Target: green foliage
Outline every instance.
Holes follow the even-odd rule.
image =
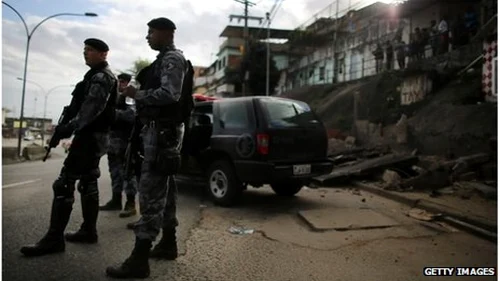
[[[266,45],[260,42],[253,42],[250,46],[248,51],[243,58],[240,70],[240,81],[243,81],[246,70],[249,71],[249,79],[248,84],[250,92],[256,95],[264,95],[266,91],[266,61],[267,55],[266,50]],[[280,78],[280,73],[274,61],[271,56],[270,61],[270,82],[269,84],[270,94],[272,94]]]
[[[152,63],[152,62],[146,59],[144,59],[138,58],[135,62],[134,60],[134,64],[132,68],[127,71],[131,72],[134,76],[136,75],[144,68]]]
[[[236,68],[226,68],[225,71],[225,79],[226,83],[231,84],[233,84],[235,87],[235,92],[238,93],[242,91],[241,75],[241,71],[240,67]]]
[[[135,77],[141,70],[152,63],[152,62],[147,59],[146,59],[139,58],[133,62],[133,66],[130,68],[126,70],[117,70],[116,72],[117,74],[122,73],[127,73]]]

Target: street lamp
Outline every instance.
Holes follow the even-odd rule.
[[[95,17],[99,15],[93,13],[89,13],[89,12],[81,14],[77,13],[58,13],[47,17],[34,26],[30,33],[27,25],[25,20],[17,10],[10,5],[3,1],[2,3],[16,13],[21,20],[24,26],[26,33],[27,38],[25,59],[24,66],[23,82],[22,93],[21,110],[20,117],[20,125],[18,137],[18,155],[21,156],[22,127],[23,127],[25,95],[26,81],[27,74],[28,58],[30,43],[32,36],[39,26],[48,20],[55,17],[62,16],[84,16]]]
[[[43,95],[44,93],[45,95],[45,91],[43,87],[39,84],[29,80],[28,80],[25,82],[31,83],[39,87]],[[36,118],[36,114],[37,100],[37,98],[39,97],[35,96],[35,107],[33,113],[33,117]],[[21,77],[17,77],[16,79],[22,81],[23,79]]]
[[[59,85],[54,87],[50,89],[46,92],[43,87],[39,84],[29,80],[25,81],[28,82],[38,86],[41,89],[44,96],[44,106],[42,126],[42,135],[41,133],[42,141],[42,147],[44,144],[44,135],[46,130],[45,127],[45,121],[46,117],[47,107],[48,96],[55,90],[62,87],[72,87],[76,86],[73,84],[63,85]],[[17,76],[17,80],[23,80],[22,78],[18,77]]]
[[[48,96],[55,90],[62,87],[73,87],[76,85],[72,84],[70,85],[62,85],[56,86],[52,88],[45,94],[44,99],[44,107],[43,120],[42,137],[42,147],[44,144],[45,126],[46,113],[47,109],[47,104]]]

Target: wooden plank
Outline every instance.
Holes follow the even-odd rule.
[[[333,185],[339,180],[343,181],[356,178],[369,176],[393,167],[397,168],[408,167],[414,165],[418,162],[418,157],[411,155],[388,154],[380,157],[369,159],[357,164],[334,169],[332,173],[314,178],[317,183],[326,186]]]

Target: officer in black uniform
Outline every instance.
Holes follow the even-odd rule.
[[[72,94],[73,98],[63,120],[68,120],[55,128],[54,138],[63,139],[75,134],[68,154],[58,177],[53,184],[54,197],[52,203],[50,225],[47,233],[39,242],[33,245],[22,247],[21,252],[26,256],[38,256],[65,251],[65,241],[85,243],[96,243],[98,239],[96,225],[99,209],[98,179],[100,175],[99,164],[101,158],[106,152],[108,144],[108,134],[110,125],[114,117],[115,103],[117,92],[117,79],[111,71],[106,60],[109,48],[105,41],[93,38],[84,41],[84,58],[87,65],[91,68],[85,75],[82,81],[77,84]],[[74,201],[75,182],[79,180],[77,188],[81,195],[83,222],[79,230],[68,234],[64,238],[64,231],[68,223]]]
[[[176,216],[176,187],[169,184],[169,180],[178,170],[180,163],[180,152],[184,131],[184,126],[180,118],[181,112],[180,102],[184,77],[188,70],[188,64],[181,51],[175,48],[173,42],[175,26],[173,22],[165,17],[151,20],[148,24],[149,30],[146,38],[152,49],[159,51],[157,58],[153,63],[147,77],[144,89],[137,90],[132,87],[127,88],[123,94],[130,97],[135,98],[138,115],[144,125],[141,134],[143,143],[144,157],[139,185],[139,197],[141,213],[141,218],[135,225],[134,229],[136,237],[135,246],[130,256],[119,266],[107,268],[106,272],[108,276],[116,278],[145,278],[149,276],[150,270],[148,260],[152,243],[163,228],[164,242],[157,245],[162,248],[176,247],[175,240],[175,229],[178,224]]]
[[[112,194],[111,200],[104,205],[99,207],[101,211],[106,211],[121,210],[122,206],[122,191],[126,194],[127,200],[122,212],[120,212],[120,217],[128,217],[136,214],[135,199],[137,191],[137,182],[132,170],[125,171],[126,158],[125,154],[129,138],[133,128],[135,119],[135,108],[134,104],[127,104],[127,99],[124,95],[119,94],[116,101],[115,120],[111,126],[110,135],[110,142],[107,154],[108,158],[109,171],[111,176]],[[127,87],[132,77],[131,74],[121,73],[118,77],[120,93]]]

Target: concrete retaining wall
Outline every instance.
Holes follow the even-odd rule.
[[[29,160],[41,160],[45,156],[46,152],[45,148],[40,146],[29,146],[24,148],[22,154],[24,159]]]

